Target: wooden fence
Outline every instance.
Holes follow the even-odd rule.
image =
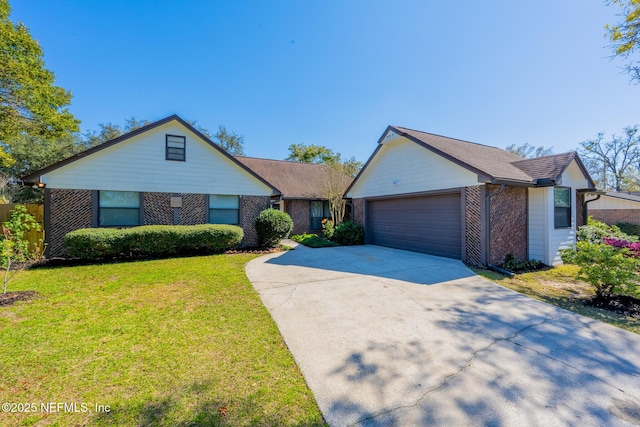
[[[42,249],[42,243],[45,239],[44,230],[44,205],[38,204],[26,204],[27,212],[32,215],[40,225],[41,230],[39,231],[31,229],[27,234],[27,239],[30,243],[38,245]],[[17,204],[0,204],[0,224],[6,221],[10,218],[10,213]]]

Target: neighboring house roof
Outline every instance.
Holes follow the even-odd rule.
[[[299,162],[236,156],[237,160],[274,185],[279,189],[284,199],[321,199],[326,198],[323,194],[323,184],[327,178],[328,167],[325,165]]]
[[[34,183],[38,182],[41,176],[73,162],[120,143],[138,135],[175,120],[208,144],[214,149],[244,170],[272,189],[275,194],[281,193],[277,186],[276,186],[249,168],[216,144],[176,114],[149,124],[113,139],[79,153],[61,161],[34,172],[22,178],[27,183]]]
[[[378,146],[347,191],[348,193],[361,175],[384,144],[398,137],[404,137],[429,150],[477,174],[480,180],[486,182],[518,184],[528,186],[545,186],[554,185],[559,179],[571,162],[575,160],[590,184],[591,188],[596,187],[577,153],[573,152],[531,159],[525,159],[518,155],[499,148],[442,136],[397,126],[389,126],[378,142]]]
[[[605,196],[636,202],[640,202],[640,195],[635,194],[631,192],[630,193],[626,193],[613,191],[606,191]]]

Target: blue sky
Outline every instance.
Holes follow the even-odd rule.
[[[621,73],[621,60],[611,60],[603,25],[615,21],[617,10],[600,0],[520,1],[500,0],[444,2],[426,1],[177,1],[11,0],[12,20],[25,22],[44,50],[46,66],[56,74],[57,83],[74,94],[70,109],[81,122],[82,130],[97,129],[99,123],[122,124],[127,116],[156,120],[175,113],[215,132],[219,124],[244,136],[247,155],[279,159],[288,156],[287,146],[294,143],[319,144],[363,161],[369,157],[386,126],[392,124],[504,148],[510,143],[552,146],[557,153],[575,149],[581,141],[595,137],[598,132],[621,133],[624,126],[640,123],[639,85],[630,85],[628,76]]]

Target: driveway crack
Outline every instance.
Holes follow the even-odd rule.
[[[556,316],[545,319],[541,321],[527,326],[506,337],[492,337],[493,341],[486,346],[472,352],[470,357],[464,365],[454,372],[444,377],[438,385],[428,390],[413,403],[414,404],[403,405],[380,412],[376,414],[361,418],[349,426],[355,426],[362,423],[399,410],[415,407],[430,394],[446,387],[451,380],[461,374],[470,367],[478,355],[486,351],[499,342],[504,341],[510,341],[517,337],[517,336],[530,329],[541,325],[557,318]]]

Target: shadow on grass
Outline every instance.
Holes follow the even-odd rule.
[[[211,383],[195,382],[174,397],[168,397],[129,406],[112,406],[109,412],[97,413],[91,423],[93,425],[128,425],[145,426],[169,425],[177,427],[255,425],[286,426],[327,426],[321,416],[316,419],[308,419],[298,422],[286,418],[286,416],[277,412],[267,413],[260,407],[259,397],[249,396],[242,398],[236,397],[225,400],[214,398],[208,398],[207,392],[211,387]],[[193,402],[184,399],[185,395],[193,396]]]

